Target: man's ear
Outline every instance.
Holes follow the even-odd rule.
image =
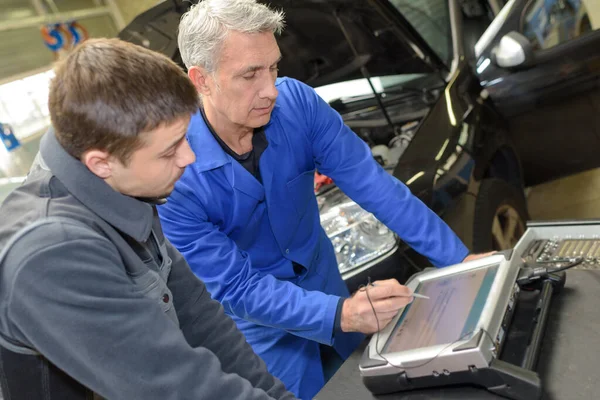
[[[190,79],[196,88],[199,93],[204,96],[210,96],[210,88],[207,81],[211,78],[205,69],[197,66],[193,66],[188,69],[188,75]]]
[[[90,150],[82,155],[81,160],[84,165],[93,173],[102,179],[109,179],[112,175],[113,171],[112,170],[113,157],[108,153],[104,151],[98,150]]]

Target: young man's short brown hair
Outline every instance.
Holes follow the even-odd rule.
[[[118,39],[90,39],[77,46],[70,55],[56,65],[54,77],[50,84],[49,109],[52,123],[58,140],[69,154],[79,159],[86,150],[95,149],[106,151],[126,165],[131,154],[143,144],[138,134],[154,129],[163,124],[168,124],[186,115],[190,115],[198,110],[199,99],[196,89],[181,68],[168,58],[158,53]]]

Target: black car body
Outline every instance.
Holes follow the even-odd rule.
[[[473,252],[512,247],[523,232],[528,216],[523,188],[525,184],[535,183],[600,164],[586,153],[568,163],[566,170],[550,160],[556,150],[544,140],[550,130],[565,129],[555,120],[565,117],[560,109],[573,96],[594,96],[598,108],[598,58],[591,53],[592,46],[598,44],[598,32],[588,33],[581,38],[582,43],[564,50],[571,58],[565,64],[560,56],[541,52],[536,55],[519,34],[518,16],[526,12],[532,1],[510,0],[505,6],[502,1],[411,0],[278,0],[267,3],[286,12],[286,29],[278,40],[283,57],[279,66],[281,75],[293,77],[310,85],[340,113],[348,126],[371,146],[375,157],[389,172],[408,185],[411,191],[446,221]],[[411,274],[429,263],[367,213],[361,210],[333,185],[321,187],[317,193],[323,225],[334,243],[342,276],[352,291],[367,281],[394,277],[402,282]],[[173,1],[163,3],[141,15],[119,34],[121,38],[160,51],[181,64],[176,41],[177,22],[190,5],[186,2]],[[544,76],[565,69],[577,71],[577,88],[570,86],[571,76],[563,74],[560,84]],[[599,141],[597,107],[591,130],[579,132]],[[522,47],[508,46],[500,40],[509,32]],[[347,210],[353,211],[353,220],[340,221],[339,216],[351,214]],[[522,59],[511,60],[511,51],[522,54]],[[498,65],[511,61],[515,64],[503,68]],[[596,69],[589,68],[588,62],[596,62]],[[540,108],[540,98],[547,107]],[[586,48],[590,53],[580,54]]]

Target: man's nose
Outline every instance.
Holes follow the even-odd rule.
[[[183,168],[190,164],[194,162],[196,158],[194,153],[189,145],[188,141],[184,140],[179,151],[179,155],[177,161],[178,167]]]
[[[266,79],[262,89],[259,93],[259,97],[262,98],[267,98],[272,100],[276,99],[278,95],[278,91],[275,85],[275,81],[272,77],[268,77],[270,78]]]

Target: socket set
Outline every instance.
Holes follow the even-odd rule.
[[[580,237],[575,239],[567,237],[565,238],[554,237],[550,239],[532,241],[521,257],[526,261],[534,261],[541,264],[558,264],[567,262],[571,262],[576,259],[582,259],[581,265],[575,268],[584,269],[600,269],[600,239],[595,235],[591,238]]]

